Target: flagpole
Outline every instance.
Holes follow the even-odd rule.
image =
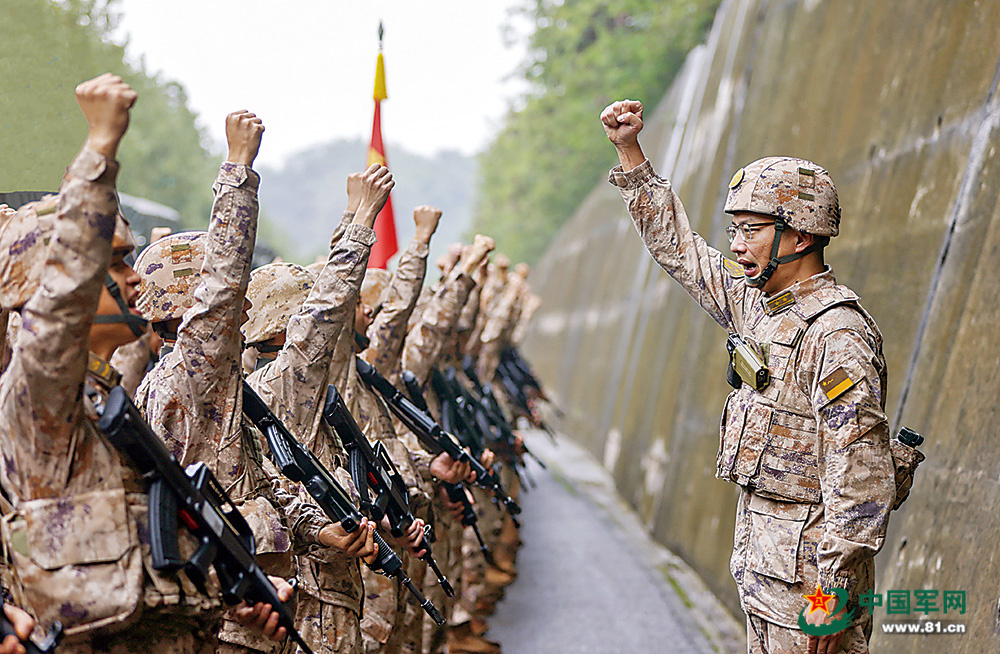
[[[381,20],[378,27],[379,47],[376,63],[376,71],[373,98],[375,103],[374,110],[371,140],[368,155],[368,166],[376,163],[387,165],[386,152],[382,138],[381,123],[381,101],[387,99],[383,51],[383,42],[384,28]],[[384,207],[377,216],[374,227],[377,239],[369,257],[368,268],[386,268],[387,262],[398,250],[392,205],[391,194]]]

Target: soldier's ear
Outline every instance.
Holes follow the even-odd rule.
[[[794,252],[799,253],[804,251],[815,243],[817,239],[815,235],[800,231],[794,229],[793,233],[795,237],[795,247]]]

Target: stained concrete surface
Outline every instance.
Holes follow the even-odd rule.
[[[537,485],[521,495],[523,544],[517,559],[518,577],[508,588],[494,615],[489,620],[491,627],[487,637],[501,642],[504,654],[533,654],[544,652],[601,654],[690,653],[731,652],[745,650],[742,628],[681,562],[649,538],[635,515],[617,495],[611,477],[584,449],[562,438],[557,446],[541,432],[528,434],[529,447],[549,466],[547,471],[530,461],[528,472]]]

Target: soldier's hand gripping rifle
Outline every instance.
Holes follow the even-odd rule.
[[[471,527],[479,543],[480,550],[488,564],[494,564],[494,559],[478,527],[478,516],[472,503],[465,490],[463,483],[441,482],[442,485],[451,502],[462,505],[461,525],[467,527]],[[429,410],[415,375],[409,371],[403,371],[402,380],[407,389],[408,398],[400,392],[402,404],[408,399],[421,412],[429,417]],[[394,391],[399,392],[384,379],[383,388],[389,387]],[[398,415],[397,409],[392,410]]]
[[[189,578],[203,591],[211,566],[215,569],[225,602],[232,605],[241,602],[270,604],[291,639],[307,654],[313,654],[295,627],[293,617],[279,598],[277,590],[257,564],[253,534],[248,524],[204,462],[193,463],[185,470],[144,420],[122,387],[115,386],[99,410],[98,427],[108,440],[149,482],[149,536],[154,569],[165,571],[183,569]],[[177,539],[180,522],[200,543],[193,556],[186,560],[181,557]]]
[[[388,518],[391,534],[397,538],[402,537],[416,520],[410,511],[406,485],[381,442],[371,445],[348,410],[341,395],[334,386],[329,385],[323,411],[323,419],[340,437],[348,454],[351,476],[360,495],[362,511],[379,523],[384,516]],[[428,524],[424,529],[424,538],[420,547],[425,551],[419,558],[427,563],[436,576],[439,583],[449,597],[454,596],[454,589],[439,567],[433,556],[431,545],[431,529]]]
[[[485,489],[491,491],[495,499],[504,505],[512,517],[522,511],[513,499],[508,496],[497,475],[492,471],[488,471],[477,458],[471,455],[452,434],[444,429],[425,411],[420,410],[412,401],[399,391],[372,366],[362,359],[358,359],[356,365],[359,376],[369,387],[374,389],[386,402],[390,409],[418,438],[432,454],[447,453],[453,460],[467,463],[476,474],[475,483]]]
[[[273,461],[281,473],[291,481],[301,483],[319,507],[333,522],[338,522],[348,534],[357,530],[362,517],[347,492],[311,450],[303,445],[293,436],[248,383],[243,381],[243,403],[244,413],[267,438]],[[417,589],[405,572],[401,559],[376,531],[372,537],[378,548],[376,561],[368,565],[374,571],[389,577],[398,579],[438,625],[443,625],[445,620],[430,601]]]
[[[17,634],[13,624],[8,619],[4,610],[4,600],[0,593],[0,643],[9,635],[15,635],[25,649],[27,654],[52,654],[63,637],[63,627],[60,621],[55,621],[49,631],[39,643],[30,639],[22,641]]]

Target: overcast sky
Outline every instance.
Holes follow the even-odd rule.
[[[522,93],[524,86],[511,77],[525,56],[524,22],[516,19],[513,24],[520,35],[509,45],[500,32],[512,8],[522,5],[524,0],[371,0],[353,3],[340,0],[243,0],[234,3],[217,0],[175,0],[165,3],[142,0],[121,0],[122,19],[116,36],[129,39],[128,53],[131,59],[143,58],[149,71],[180,82],[189,94],[189,104],[218,143],[224,142],[224,116],[232,110],[244,108],[256,112],[264,121],[266,132],[258,162],[275,167],[294,151],[339,137],[370,137],[373,105],[372,97],[379,19],[385,22],[384,52],[389,100],[383,102],[383,132],[391,165],[393,143],[426,155],[445,148],[469,154],[482,150],[496,132],[507,105]]]

